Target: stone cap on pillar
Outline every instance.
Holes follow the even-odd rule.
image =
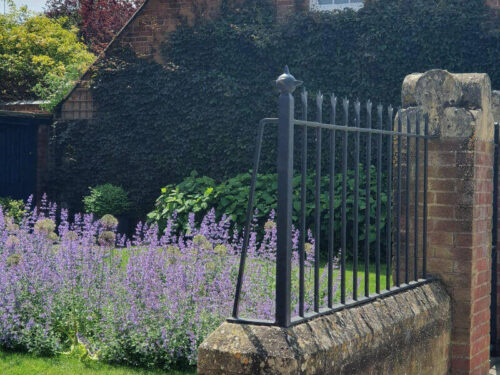
[[[419,108],[429,115],[429,126],[430,134],[439,135],[445,138],[468,138],[473,136],[483,140],[493,140],[493,118],[491,106],[491,84],[489,76],[484,73],[468,73],[456,74],[443,70],[436,69],[421,73],[414,73],[405,77],[402,89],[402,103],[403,109]]]
[[[492,93],[492,108],[494,121],[500,123],[500,91],[497,91],[493,90]]]

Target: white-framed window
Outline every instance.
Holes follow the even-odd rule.
[[[358,10],[363,7],[364,0],[310,0],[310,6],[311,10],[327,11],[332,10],[341,10],[347,8],[352,8],[350,9]]]

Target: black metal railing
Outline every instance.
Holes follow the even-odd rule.
[[[279,91],[279,117],[260,120],[258,131],[244,237],[232,317],[228,320],[233,322],[272,325],[287,327],[315,317],[367,302],[377,298],[421,285],[429,280],[426,269],[427,233],[427,174],[429,127],[428,116],[416,111],[414,115],[407,114],[405,131],[402,110],[397,110],[397,130],[394,129],[394,112],[391,106],[387,107],[385,121],[383,105],[378,105],[376,127],[372,127],[372,104],[369,100],[365,105],[366,125],[361,125],[361,103],[357,100],[352,107],[348,99],[342,99],[342,125],[337,125],[337,97],[330,95],[329,123],[323,123],[323,108],[324,96],[319,92],[316,96],[316,121],[308,121],[308,93],[304,90],[301,95],[302,120],[295,119],[294,89],[303,83],[295,79],[285,67],[285,73],[276,80]],[[253,217],[254,196],[264,130],[267,124],[278,124],[278,155],[277,159],[278,185],[275,321],[244,319],[238,315],[251,224]],[[308,129],[314,129],[315,133],[314,255],[313,302],[312,311],[305,310],[305,248],[307,228],[306,205],[306,177],[308,170]],[[297,316],[292,316],[291,295],[292,253],[292,208],[295,127],[301,128],[300,173],[301,173],[298,260],[299,288]],[[327,257],[327,281],[326,306],[320,306],[320,268],[322,239],[321,222],[324,210],[328,210]],[[352,235],[352,294],[348,296],[346,290],[346,257],[348,245],[348,229]],[[321,174],[326,171],[329,176],[329,207],[321,207]],[[337,299],[333,289],[334,279],[334,257],[340,255],[340,295]],[[340,206],[340,254],[335,252],[335,208]],[[374,165],[376,172],[375,218],[371,214],[371,185],[370,170]],[[328,167],[322,167],[323,156],[322,141],[323,131],[328,131]],[[359,257],[363,259],[364,289],[361,297],[358,289]],[[375,292],[370,294],[370,263],[374,256],[375,268]],[[341,203],[335,202],[334,188],[337,176],[341,176]],[[381,285],[381,258],[383,242],[385,242],[385,285]],[[354,175],[354,185],[348,188],[348,158],[354,161],[349,173]],[[386,197],[385,222],[382,226],[382,189]],[[365,198],[364,209],[360,209],[360,191],[364,188]],[[360,225],[365,227],[364,242],[359,241]],[[360,183],[360,167],[365,170],[364,187]],[[364,158],[360,151],[361,137],[365,137]],[[337,138],[341,139],[341,152],[337,154]],[[374,231],[376,237],[373,245],[370,241],[370,235]],[[354,121],[348,120],[351,109],[354,114]],[[360,224],[359,214],[364,214],[364,221]],[[352,215],[346,215],[350,204]],[[371,154],[375,142],[375,155]],[[425,124],[421,130],[421,118]],[[338,166],[341,172],[336,176]],[[397,144],[395,154],[393,144]],[[423,198],[420,204],[420,192]]]
[[[491,354],[495,356],[499,355],[499,341],[497,337],[498,334],[497,329],[497,303],[498,305],[497,296],[498,291],[497,278],[497,252],[498,230],[498,189],[499,167],[499,154],[500,138],[499,131],[500,123],[494,123],[494,144],[493,167],[493,196],[492,219],[492,231],[491,264],[491,300],[490,323],[490,346]]]

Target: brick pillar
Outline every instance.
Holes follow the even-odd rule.
[[[411,74],[404,79],[402,97],[403,113],[413,111],[417,108],[430,115],[429,132],[440,137],[429,141],[428,228],[428,244],[427,265],[428,273],[442,279],[452,298],[453,324],[451,344],[451,374],[488,374],[489,364],[491,252],[493,137],[493,119],[491,113],[491,84],[487,74],[453,74],[440,70],[433,70],[422,74]]]

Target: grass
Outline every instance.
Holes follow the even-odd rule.
[[[0,374],[5,375],[192,375],[196,374],[195,368],[182,371],[159,371],[138,369],[120,366],[113,366],[101,363],[95,362],[87,364],[82,362],[75,358],[65,356],[49,357],[37,357],[27,354],[8,352],[0,350]]]
[[[376,293],[376,268],[375,264],[369,264],[369,289],[370,293]],[[346,288],[348,292],[352,293],[353,277],[353,268],[352,264],[346,264]],[[360,282],[358,288],[358,295],[362,295],[364,292],[364,264],[360,263],[358,265],[358,276],[363,278]],[[380,271],[380,291],[384,290],[386,286],[386,268],[385,264],[381,264]]]
[[[353,274],[353,264],[348,262],[346,263],[345,278],[346,298],[348,299],[352,298],[353,286],[354,281]],[[358,263],[358,270],[357,274],[358,280],[358,297],[365,295],[365,282],[364,263]],[[369,294],[373,294],[376,293],[376,268],[375,264],[371,263],[369,265]],[[340,269],[335,269],[333,274],[334,282],[338,286],[337,291],[334,296],[334,303],[340,302]],[[311,268],[306,271],[306,291],[313,293],[313,268]],[[386,290],[386,268],[385,264],[380,264],[380,291]],[[325,271],[326,273],[326,262],[320,262],[320,277],[326,279]],[[293,279],[292,283],[298,284],[298,270],[296,266],[293,271]],[[324,281],[320,291],[321,295],[326,294],[326,281]]]

